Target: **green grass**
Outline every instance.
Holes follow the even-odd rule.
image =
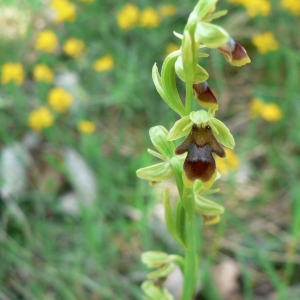
[[[165,18],[157,29],[136,28],[125,32],[117,27],[115,15],[124,5],[123,1],[101,1],[87,5],[81,3],[76,22],[57,25],[46,21],[44,26],[53,30],[58,34],[61,46],[68,37],[82,38],[88,46],[85,56],[79,62],[67,56],[59,49],[52,55],[36,52],[33,46],[40,22],[44,17],[44,5],[39,1],[27,1],[25,6],[31,13],[27,34],[22,38],[7,40],[0,34],[0,66],[9,61],[23,63],[26,73],[26,81],[20,88],[12,84],[0,86],[0,109],[1,177],[2,189],[0,207],[0,299],[99,299],[103,300],[122,299],[141,299],[140,283],[145,279],[146,270],[140,261],[140,254],[147,250],[159,250],[178,253],[178,248],[163,235],[159,235],[151,224],[151,213],[160,197],[147,183],[135,178],[136,169],[150,165],[152,160],[145,150],[151,146],[148,134],[149,127],[160,124],[170,129],[176,119],[156,92],[151,77],[151,68],[156,61],[160,68],[169,42],[180,44],[172,34],[173,30],[181,32],[195,1],[174,2],[179,12],[173,17]],[[204,65],[211,76],[209,83],[219,98],[220,108],[217,116],[231,128],[237,142],[236,150],[241,160],[241,170],[220,180],[221,193],[210,198],[223,203],[227,210],[218,226],[205,228],[201,238],[200,266],[202,271],[202,284],[201,299],[210,300],[221,299],[213,281],[212,270],[225,254],[237,261],[241,270],[241,289],[244,299],[259,299],[257,292],[261,278],[267,281],[278,299],[299,299],[299,294],[292,294],[292,287],[299,287],[299,256],[300,216],[299,193],[300,162],[299,53],[299,19],[284,11],[273,1],[273,14],[267,17],[247,18],[242,8],[221,1],[220,8],[230,9],[223,21],[237,35],[236,40],[244,45],[253,63],[239,69],[228,66],[220,53],[210,51]],[[75,96],[75,105],[64,116],[58,116],[55,125],[42,131],[38,136],[28,128],[27,120],[31,110],[47,103],[47,94],[54,85],[33,82],[32,69],[38,63],[44,63],[54,68],[56,76],[66,71],[73,72],[78,78],[78,84],[68,88]],[[277,103],[283,113],[283,119],[272,124],[264,120],[247,118],[252,97],[261,97],[264,101]],[[251,41],[251,34],[267,30],[273,31],[280,44],[279,50],[262,55],[258,53]],[[71,169],[66,166],[65,149],[72,149],[80,156],[91,175],[86,182],[75,182],[76,175],[81,173],[78,160]],[[31,158],[26,164],[22,160],[12,165],[3,162],[3,151],[13,152],[12,147],[16,143],[23,146]],[[114,58],[115,66],[112,72],[96,73],[92,68],[93,60],[110,53]],[[81,203],[76,214],[69,213],[62,207],[62,196],[70,192],[79,194]],[[75,126],[82,118],[96,122],[97,130],[93,135],[79,134]],[[137,5],[142,9],[148,6],[159,7],[160,1],[138,1]],[[92,204],[86,205],[92,192],[84,187],[91,185],[94,181],[95,198]],[[0,8],[8,5],[20,7],[20,1],[0,1]],[[231,17],[235,20],[240,18],[242,25],[230,23]],[[11,194],[7,195],[2,190],[8,185]],[[15,180],[24,184],[20,188]]]

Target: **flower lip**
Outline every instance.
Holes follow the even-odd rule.
[[[211,127],[208,124],[204,127],[198,126],[194,124],[190,133],[183,143],[178,146],[175,150],[175,154],[182,154],[188,152],[187,156],[184,163],[184,170],[187,177],[189,179],[192,181],[199,179],[205,182],[209,181],[212,177],[216,170],[216,165],[215,160],[212,153],[214,153],[221,157],[225,157],[225,152],[223,148],[216,139],[213,134]]]

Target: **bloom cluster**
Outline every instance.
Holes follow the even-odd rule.
[[[269,31],[266,31],[266,32],[259,34],[253,35],[252,38],[252,42],[257,48],[259,53],[264,54],[268,52],[277,50],[279,48],[279,44],[275,37],[273,33]]]
[[[260,116],[267,121],[271,122],[275,122],[280,120],[281,119],[283,115],[281,110],[280,109],[277,104],[273,103],[269,103],[265,104],[260,98],[254,98],[251,103],[250,108],[250,116],[252,117],[256,117]]]
[[[244,0],[226,0],[230,3],[236,4],[237,5],[241,5],[245,7],[248,15],[251,17],[255,17],[259,15],[263,16],[267,16],[270,14],[271,10],[271,4],[269,0],[250,0],[252,1]]]
[[[182,41],[181,48],[170,53],[165,59],[160,73],[155,63],[152,70],[152,77],[157,91],[170,108],[177,113],[180,117],[169,131],[162,126],[152,127],[149,132],[151,141],[156,150],[148,149],[149,153],[163,161],[162,162],[137,170],[137,176],[143,179],[149,180],[151,184],[157,183],[175,177],[179,196],[175,211],[171,208],[169,190],[164,192],[165,215],[167,227],[172,236],[185,251],[191,247],[189,243],[193,243],[194,236],[186,237],[188,230],[193,231],[192,225],[195,212],[200,214],[205,224],[216,224],[220,219],[220,215],[225,211],[222,206],[208,199],[203,195],[216,193],[219,189],[212,189],[212,185],[221,175],[217,172],[216,157],[221,160],[229,152],[232,164],[226,167],[234,169],[238,167],[238,159],[228,149],[233,149],[235,145],[234,139],[226,125],[214,116],[219,107],[218,99],[212,91],[208,83],[209,74],[199,63],[199,58],[207,57],[208,55],[199,51],[204,47],[219,50],[231,65],[239,67],[251,62],[245,49],[232,38],[223,28],[212,23],[213,20],[224,15],[227,11],[215,12],[217,0],[200,0],[192,12],[182,34],[174,33]],[[154,283],[165,278],[174,270],[174,265],[178,264],[185,276],[185,283],[190,276],[194,282],[194,277],[184,270],[188,268],[195,272],[195,260],[191,265],[189,258],[185,261],[182,257],[159,252],[152,251],[144,253],[142,260],[148,267],[157,269],[148,274],[148,279],[142,286],[146,295],[146,299],[158,299],[171,300],[172,296],[160,285]],[[186,84],[186,101],[182,101],[179,95],[175,75]],[[182,299],[191,299],[193,294],[188,283],[183,290]],[[203,109],[192,111],[192,95]],[[181,138],[185,139],[176,147],[174,141]],[[190,229],[185,231],[186,226]]]
[[[281,4],[282,7],[290,12],[296,16],[299,16],[300,14],[300,1],[296,0],[281,0],[280,4]]]
[[[161,22],[161,17],[167,17],[172,16],[176,14],[177,10],[176,6],[169,4],[161,6],[158,10],[153,9],[152,7],[148,7],[143,10],[141,10],[136,6],[132,4],[126,4],[123,8],[117,15],[117,20],[118,24],[121,29],[128,30],[138,26],[148,28],[153,28],[159,26]]]

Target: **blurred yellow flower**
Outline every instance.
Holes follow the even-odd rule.
[[[159,15],[153,8],[149,7],[141,11],[139,19],[139,25],[142,27],[153,28],[159,26],[160,22],[160,18]]]
[[[24,82],[25,76],[25,74],[23,66],[21,63],[9,63],[11,62],[3,64],[1,69],[2,73],[1,82],[4,84],[6,84],[10,82],[14,82],[16,85],[20,85]]]
[[[132,28],[136,26],[139,18],[139,9],[134,5],[130,4],[126,4],[122,10],[117,14],[117,20],[119,27],[125,30],[131,29]]]
[[[297,16],[299,16],[300,14],[300,1],[298,0],[281,0],[281,3],[280,3],[282,7],[288,10],[293,14]]]
[[[169,55],[171,53],[180,49],[180,46],[177,45],[173,43],[171,43],[167,45],[165,56]]]
[[[257,47],[258,51],[259,52],[263,54],[267,53],[267,52],[276,50],[279,48],[279,44],[277,40],[275,38],[272,32],[268,31],[265,32],[261,34],[257,34],[252,37],[252,43]]]
[[[48,102],[52,108],[56,111],[60,113],[62,113],[66,112],[68,108],[69,108],[73,101],[73,97],[72,94],[71,94],[62,88],[60,87],[56,87],[52,89],[51,90],[48,95]]]
[[[255,98],[251,101],[250,108],[250,117],[255,117],[260,116],[266,120],[266,121],[273,122],[279,121],[282,117],[282,112],[278,106],[274,103],[270,103],[266,104],[260,99],[259,98]]]
[[[255,117],[259,116],[264,106],[264,102],[259,98],[256,98],[252,99],[252,100],[250,104],[250,117]]]
[[[93,2],[96,0],[79,0],[79,2],[87,3],[88,4]]]
[[[270,14],[271,10],[271,2],[270,4],[269,0],[250,0],[252,1],[246,0],[226,0],[230,3],[232,3],[238,5],[242,5],[246,8],[247,12],[250,17],[254,17],[258,15],[266,16]]]
[[[240,164],[240,160],[238,156],[233,150],[225,148],[226,156],[227,157],[223,158],[216,156],[216,161],[217,169],[220,173],[225,175],[232,171],[235,171],[239,169]]]
[[[68,55],[76,59],[78,59],[83,53],[85,49],[85,45],[84,41],[79,39],[74,38],[70,38],[64,43],[63,48],[64,52]]]
[[[38,64],[40,65],[36,65],[33,70],[33,76],[36,81],[42,81],[48,83],[52,83],[54,78],[54,74],[51,68],[44,64]]]
[[[113,56],[107,55],[99,59],[94,62],[93,67],[95,71],[100,72],[106,71],[108,70],[112,70],[114,66],[114,61],[112,57]]]
[[[58,39],[56,35],[53,31],[49,30],[44,30],[40,32],[37,38],[35,45],[35,49],[49,53],[53,53],[55,49],[58,45]]]
[[[70,2],[67,0],[52,0],[50,6],[53,10],[55,13],[55,21],[58,23],[66,21],[74,21],[76,18],[76,6],[75,4]]]
[[[28,125],[34,130],[38,132],[43,128],[52,126],[54,122],[54,118],[52,114],[48,108],[44,106],[32,111],[29,116],[28,121]]]
[[[168,4],[160,6],[158,11],[159,11],[160,16],[165,17],[172,16],[176,14],[177,12],[177,7],[175,5],[171,4]]]
[[[270,104],[265,104],[260,114],[266,120],[270,122],[274,122],[278,121],[283,117],[282,112],[278,106],[274,103],[268,103]]]
[[[84,121],[80,121],[77,126],[79,132],[89,134],[91,134],[95,132],[96,127],[94,123],[90,121],[82,120]]]

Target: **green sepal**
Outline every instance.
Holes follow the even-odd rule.
[[[211,116],[206,112],[208,111],[202,110],[198,110],[200,111],[192,112],[190,114],[190,118],[193,123],[198,125],[209,122],[211,120]]]
[[[147,277],[150,279],[154,279],[167,277],[169,274],[173,272],[176,266],[173,262],[170,262],[165,264],[156,270],[152,271],[153,272],[148,273]]]
[[[189,133],[191,129],[193,124],[191,123],[190,116],[184,116],[186,117],[182,117],[180,120],[176,121],[174,125],[170,130],[167,137],[167,140],[170,141],[176,140],[184,136],[187,136]]]
[[[181,54],[182,60],[183,74],[184,74],[183,78],[180,78],[184,81],[188,83],[192,83],[194,80],[196,73],[196,69],[198,58],[198,52],[196,52],[196,47],[194,38],[191,35],[192,29],[191,31],[187,30],[184,30],[182,44],[182,56]]]
[[[224,213],[224,207],[221,205],[207,199],[202,196],[199,196],[195,195],[195,208],[198,213],[202,215],[210,216],[219,215],[223,213]]]
[[[207,16],[207,15],[212,13],[215,10],[216,4],[218,0],[200,0],[195,7],[193,11],[198,17],[199,20],[201,20]]]
[[[174,156],[174,153],[175,147],[173,143],[167,140],[167,137],[169,133],[166,128],[160,125],[150,128],[149,132],[150,138],[153,144],[158,151],[158,152],[164,156],[166,160]]]
[[[205,44],[207,47],[212,48],[216,48],[220,47],[228,42],[230,37],[228,33],[221,27],[216,25],[205,22],[198,22],[195,31],[195,37],[196,41]]]
[[[158,268],[170,262],[169,257],[169,256],[167,253],[159,251],[148,251],[143,253],[142,254],[141,259],[143,263],[147,265],[147,267],[152,268]]]
[[[160,163],[147,167],[139,169],[136,171],[136,175],[140,178],[151,181],[154,181],[158,182],[169,179],[175,175],[175,173],[170,163],[169,161]]]
[[[162,160],[165,160],[165,157],[161,154],[153,150],[148,148],[147,150],[149,154],[150,154]]]
[[[219,120],[213,117],[212,117],[210,121],[210,126],[211,126],[215,137],[218,141],[219,143],[228,148],[233,149],[235,145],[235,142],[233,137],[226,125]]]
[[[142,289],[143,290],[147,297],[144,297],[145,300],[174,300],[173,296],[164,288],[162,288],[154,283],[152,280],[148,280],[144,282],[143,281],[142,287],[141,285]]]
[[[184,107],[179,96],[176,85],[175,78],[174,70],[171,70],[169,75],[165,74],[167,77],[166,79],[165,76],[163,81],[161,77],[160,77],[157,66],[155,63],[152,69],[152,75],[153,81],[157,91],[165,102],[168,104],[171,109],[172,109],[181,116],[185,115],[184,114]],[[168,56],[173,55],[171,56],[175,55],[174,64],[176,59],[180,52],[181,51],[176,51],[172,53]],[[176,91],[172,91],[172,86],[173,88],[175,84]],[[168,85],[168,81],[170,82],[170,86]],[[165,64],[168,57],[167,57],[164,64]],[[178,54],[173,54],[176,52]],[[172,76],[174,77],[172,80]],[[171,62],[172,64],[172,59]],[[169,69],[168,67],[167,70]],[[171,68],[172,69],[172,65]]]
[[[175,74],[175,70],[174,66],[177,59],[181,52],[180,50],[170,53],[165,59],[162,67],[161,76],[161,81],[162,87],[166,96],[168,100],[167,104],[176,112],[182,117],[185,113],[185,109],[178,92],[176,82]]]

